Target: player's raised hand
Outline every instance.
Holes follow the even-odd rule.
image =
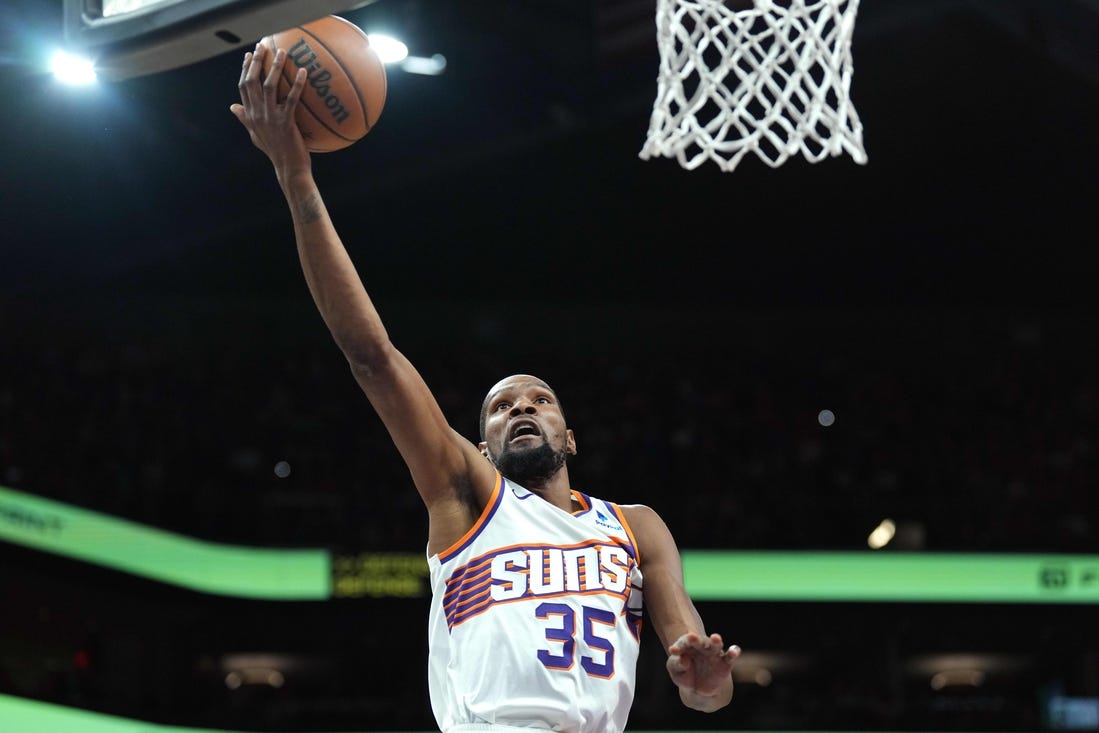
[[[249,132],[252,142],[270,158],[281,175],[288,168],[309,167],[309,153],[295,121],[295,112],[306,82],[306,69],[300,68],[284,100],[278,98],[278,83],[287,56],[282,48],[276,52],[270,69],[264,74],[265,56],[273,52],[261,42],[253,52],[245,54],[238,86],[241,102],[230,106],[230,110]]]
[[[668,649],[669,656],[666,665],[672,680],[680,689],[683,702],[696,709],[710,711],[724,706],[732,698],[732,680],[731,673],[734,663],[742,650],[735,645],[725,648],[722,638],[718,633],[706,637],[694,632],[688,632],[672,643]]]

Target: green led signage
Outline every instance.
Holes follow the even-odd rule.
[[[96,512],[0,487],[0,539],[197,591],[238,597],[278,600],[320,600],[330,597],[329,553],[319,549],[300,550],[255,548],[205,542]]]
[[[205,542],[80,508],[0,487],[0,539],[197,591],[230,596],[277,600],[323,600],[331,598],[427,597],[427,562],[420,554],[379,552],[333,556],[325,549],[262,549]],[[686,589],[696,601],[995,603],[1099,604],[1099,555],[1037,555],[882,552],[755,552],[683,550]]]
[[[695,600],[717,600],[963,603],[1099,603],[1099,556],[926,553],[909,553],[874,551],[852,552],[763,552],[683,551],[685,578],[688,592]]]

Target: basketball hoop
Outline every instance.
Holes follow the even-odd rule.
[[[849,94],[853,71],[851,44],[859,0],[689,0],[658,0],[656,24],[660,59],[657,94],[641,159],[664,157],[677,159],[689,171],[712,159],[725,171],[732,171],[749,151],[774,169],[799,152],[811,163],[846,153],[861,165],[868,161],[862,142],[862,126]]]

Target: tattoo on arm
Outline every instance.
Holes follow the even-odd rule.
[[[298,204],[297,211],[300,220],[302,224],[308,224],[316,221],[321,218],[323,209],[319,195],[314,194],[309,196]]]

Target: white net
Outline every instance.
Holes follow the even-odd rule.
[[[868,160],[862,142],[862,126],[849,94],[853,71],[851,44],[859,1],[855,0],[660,0],[657,4],[657,31],[660,60],[658,87],[647,138],[639,157],[646,160],[657,156],[677,159],[688,171],[711,159],[726,171],[732,171],[749,151],[774,168],[800,152],[811,163],[846,152],[860,165]]]

